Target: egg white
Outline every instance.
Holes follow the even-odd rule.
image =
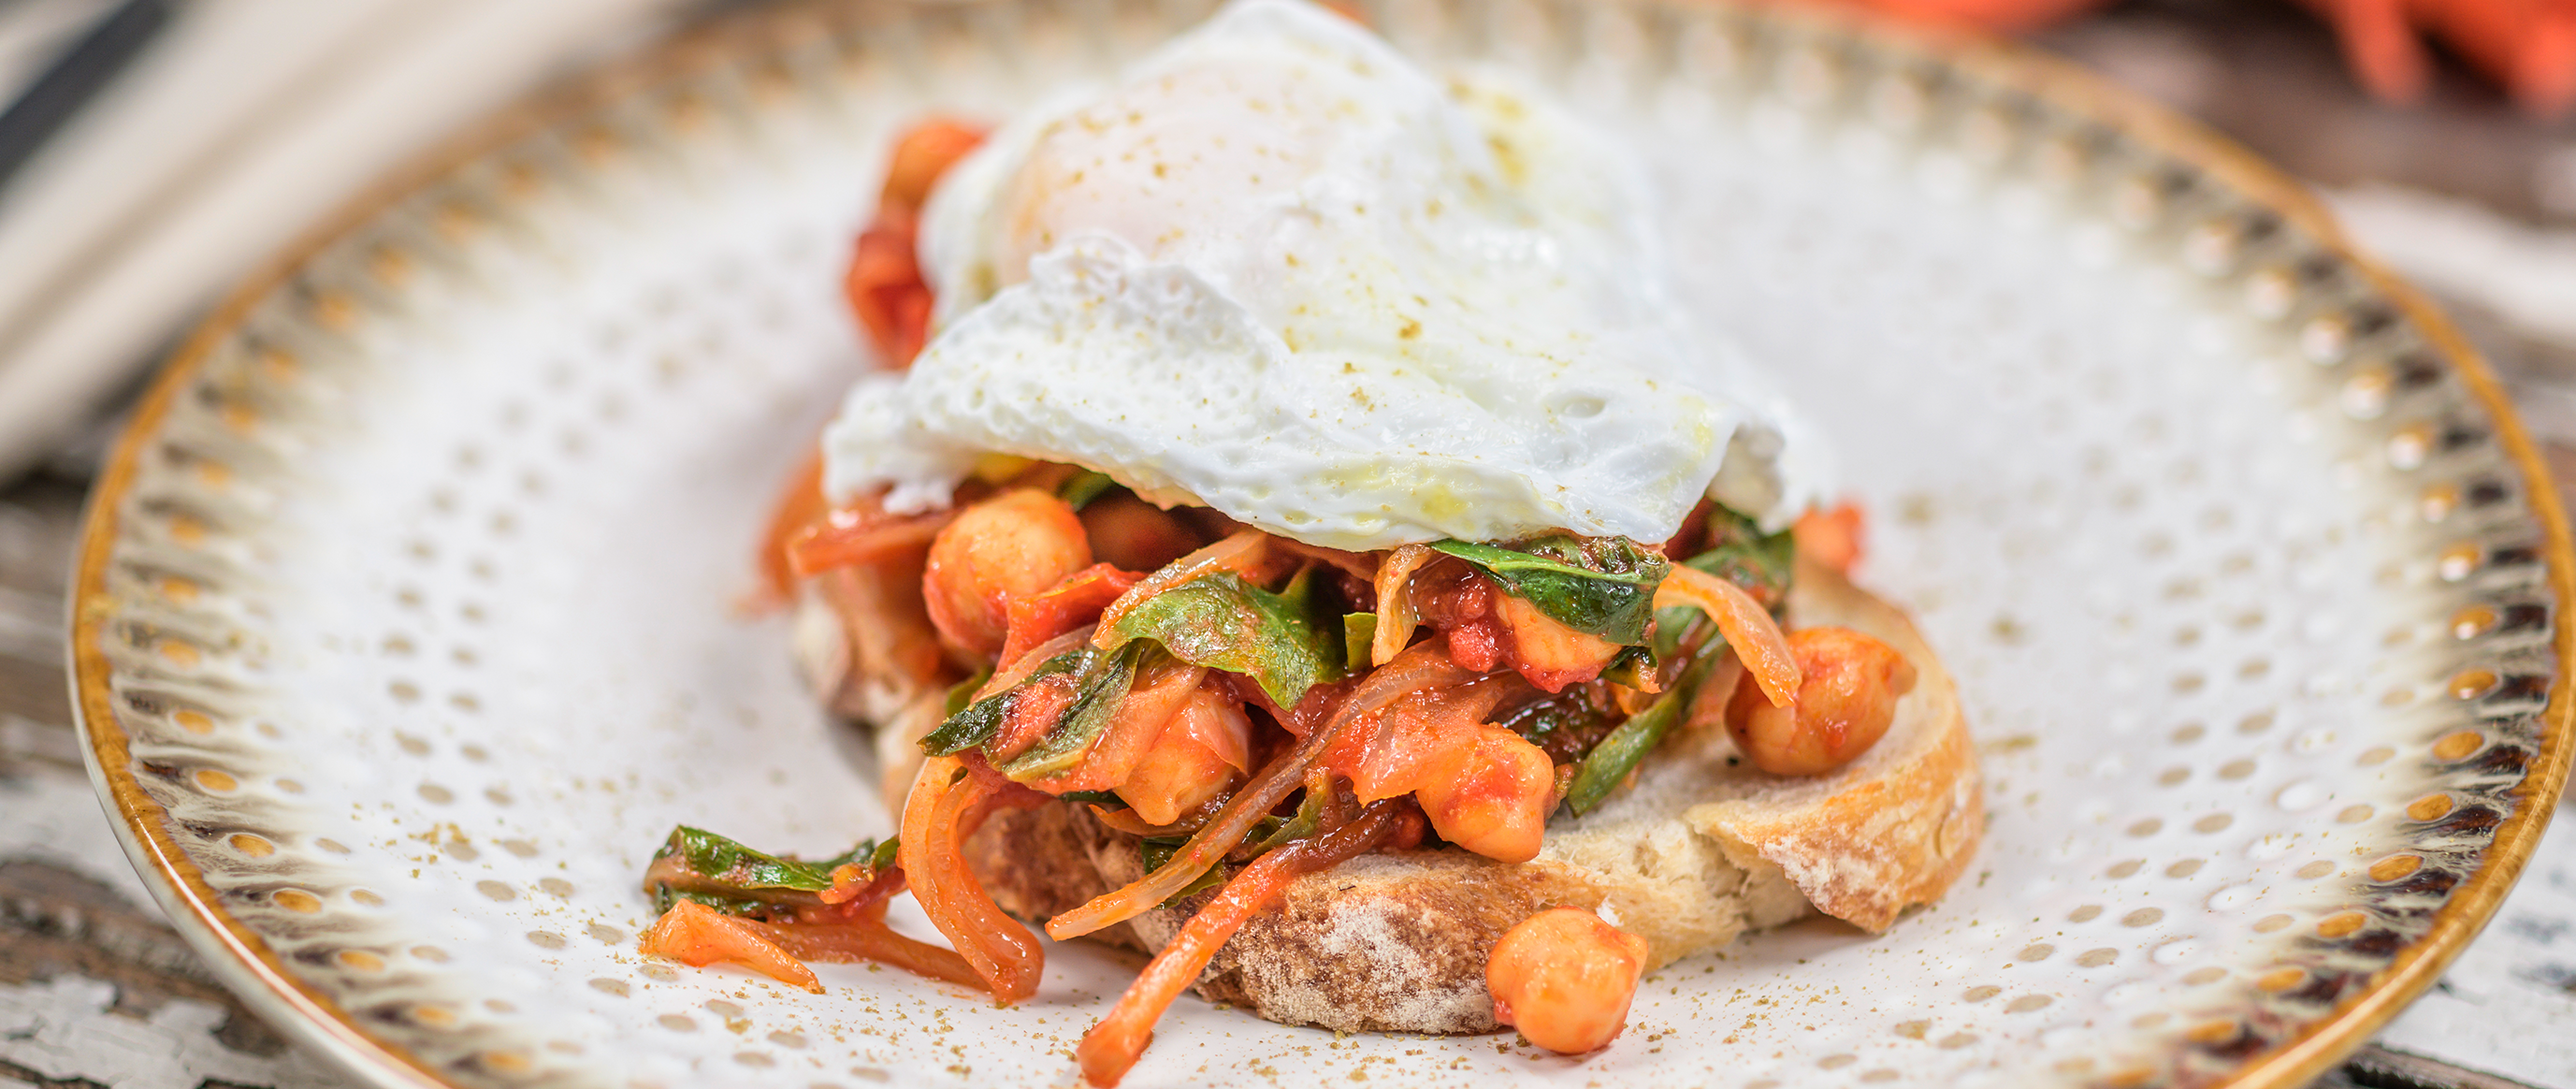
[[[1501,542],[1556,530],[1661,540],[1705,493],[1778,524],[1815,499],[1821,453],[1760,374],[1729,345],[1694,326],[1671,298],[1641,168],[1563,108],[1500,72],[1472,71],[1435,78],[1353,23],[1301,0],[1242,0],[1130,70],[1115,87],[1080,89],[1006,126],[945,178],[925,214],[921,255],[937,299],[936,336],[908,371],[873,374],[852,389],[825,439],[828,488],[838,497],[881,488],[895,511],[943,506],[981,453],[1000,452],[1087,465],[1162,503],[1199,502],[1246,523],[1310,543],[1361,550],[1446,538]]]

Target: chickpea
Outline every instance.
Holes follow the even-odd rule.
[[[1591,912],[1556,907],[1528,917],[1505,933],[1489,955],[1488,984],[1498,1022],[1515,1026],[1534,1044],[1562,1054],[1578,1054],[1604,1047],[1623,1031],[1636,987],[1647,964],[1649,945],[1644,939],[1616,929]]]
[[[1789,707],[1773,707],[1748,675],[1736,688],[1725,718],[1734,743],[1760,770],[1783,775],[1813,775],[1835,770],[1862,755],[1882,737],[1893,721],[1898,700],[1916,685],[1917,670],[1895,649],[1866,634],[1840,627],[1815,627],[1789,633],[1788,642],[1803,679]]]
[[[1205,542],[1175,515],[1126,492],[1111,492],[1085,506],[1079,516],[1089,535],[1096,558],[1126,571],[1152,572],[1199,548]]]
[[[1248,763],[1250,722],[1240,703],[1205,687],[1196,690],[1161,728],[1156,739],[1116,791],[1131,807],[1138,818],[1149,824],[1168,825],[1232,787]]]
[[[1530,682],[1551,694],[1562,690],[1567,684],[1594,678],[1624,649],[1618,644],[1561,624],[1524,599],[1500,593],[1494,595],[1495,614],[1510,631],[1512,665]]]
[[[1050,494],[1029,488],[1005,492],[961,511],[932,541],[921,581],[926,608],[934,627],[947,640],[974,653],[989,656],[1001,650],[1007,633],[1007,601],[1046,590],[1093,562],[1085,530],[1068,504]]]
[[[1479,725],[1467,736],[1447,745],[1426,767],[1415,798],[1441,837],[1464,849],[1505,862],[1521,862],[1537,857],[1546,818],[1556,801],[1554,763],[1544,751],[1508,729]]]

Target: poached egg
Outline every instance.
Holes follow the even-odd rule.
[[[1696,327],[1672,298],[1643,167],[1548,97],[1499,71],[1426,72],[1356,24],[1302,0],[1240,0],[1105,85],[1077,89],[1008,124],[945,176],[925,210],[919,255],[936,299],[933,338],[908,370],[871,373],[855,384],[825,436],[826,486],[835,499],[878,490],[897,513],[939,508],[988,452],[1067,462],[1099,470],[1158,504],[1203,504],[1249,525],[1312,544],[1362,551],[1447,538],[1501,542],[1553,531],[1663,540],[1704,494],[1779,526],[1817,499],[1821,452],[1761,374],[1726,341]]]

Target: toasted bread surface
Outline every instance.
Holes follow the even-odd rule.
[[[1953,683],[1904,614],[1827,570],[1802,566],[1791,602],[1792,624],[1854,627],[1893,645],[1916,666],[1919,678],[1885,737],[1854,764],[1820,777],[1784,778],[1752,769],[1719,728],[1676,734],[1645,763],[1634,784],[1589,815],[1552,821],[1538,860],[1508,865],[1453,849],[1370,855],[1293,882],[1279,904],[1250,920],[1219,953],[1194,988],[1205,998],[1246,1007],[1271,1020],[1348,1031],[1475,1033],[1497,1029],[1485,983],[1486,954],[1509,927],[1549,906],[1605,909],[1621,928],[1647,939],[1655,965],[1727,945],[1746,929],[1773,926],[1818,910],[1874,932],[1885,930],[1905,907],[1937,898],[1965,868],[1984,825],[1978,772]],[[970,847],[969,859],[1005,910],[1039,921],[1143,875],[1136,839],[1106,828],[1078,805],[998,813]],[[1097,938],[1146,953],[1161,948],[1210,892],[1097,934]]]

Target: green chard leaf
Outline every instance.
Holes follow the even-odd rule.
[[[1092,470],[1084,470],[1064,482],[1058,489],[1058,497],[1078,512],[1117,485],[1107,474]]]
[[[1187,844],[1187,839],[1160,839],[1148,838],[1140,841],[1140,856],[1146,873],[1150,874],[1163,866]],[[1218,864],[1165,900],[1160,906],[1168,907],[1195,893],[1220,886],[1226,881],[1226,867]]]
[[[1253,841],[1252,854],[1258,855],[1288,843],[1314,835],[1320,827],[1325,808],[1330,799],[1310,788],[1305,793],[1295,814],[1284,821],[1274,816],[1263,819],[1271,826],[1266,828],[1255,827],[1261,838]]]
[[[1765,535],[1753,519],[1722,506],[1715,506],[1709,518],[1709,548],[1683,562],[1697,570],[1734,582],[1767,607],[1777,610],[1785,604],[1794,569],[1795,544],[1790,530]]]
[[[1649,645],[1659,659],[1670,659],[1679,653],[1685,637],[1693,624],[1706,616],[1698,607],[1678,606],[1655,610],[1653,632]],[[1723,637],[1716,637],[1721,645]]]
[[[1184,662],[1249,676],[1281,707],[1292,707],[1315,685],[1340,679],[1345,671],[1345,632],[1336,632],[1322,608],[1312,567],[1300,573],[1281,593],[1270,593],[1230,572],[1221,572],[1175,586],[1143,601],[1123,615],[1110,629],[1120,643],[1150,639]]]
[[[1092,660],[1078,674],[1075,695],[1045,737],[1022,754],[997,766],[997,770],[1016,782],[1025,783],[1061,774],[1078,765],[1104,730],[1116,718],[1133,683],[1141,659],[1148,648],[1142,644],[1131,643],[1109,652],[1088,652]]]
[[[990,680],[993,670],[988,666],[978,670],[975,674],[951,687],[945,696],[945,714],[952,717],[972,705],[974,693]]]
[[[1377,625],[1377,614],[1368,612],[1344,614],[1343,621],[1344,660],[1347,666],[1354,665],[1365,666],[1370,661]]]
[[[1619,652],[1603,670],[1599,676],[1603,680],[1637,690],[1650,692],[1656,690],[1653,683],[1661,667],[1662,658],[1657,651],[1654,639],[1645,643],[1628,647]]]
[[[999,693],[964,704],[918,743],[924,753],[934,757],[947,756],[983,745],[999,733],[1012,705],[1028,682],[1045,677],[1079,672],[1089,665],[1095,653],[1087,644],[1058,655],[1040,664],[1019,683]],[[975,689],[962,685],[950,692],[950,703],[953,708],[970,697]]]
[[[1518,550],[1454,540],[1433,543],[1430,548],[1466,561],[1489,575],[1504,592],[1527,601],[1549,617],[1572,628],[1622,644],[1634,645],[1645,641],[1655,591],[1667,569],[1666,559],[1624,537],[1584,538],[1558,534],[1524,543]]]
[[[1705,653],[1693,661],[1680,680],[1644,710],[1637,713],[1593,745],[1578,766],[1564,802],[1579,816],[1601,804],[1657,745],[1682,716],[1697,689],[1720,656]]]
[[[678,900],[687,899],[732,915],[758,915],[821,903],[814,895],[831,887],[833,870],[855,863],[872,875],[894,866],[899,846],[897,839],[863,841],[841,856],[809,862],[758,852],[726,837],[692,827],[679,826],[656,853],[646,873],[645,889],[654,899],[657,910],[666,911]]]

